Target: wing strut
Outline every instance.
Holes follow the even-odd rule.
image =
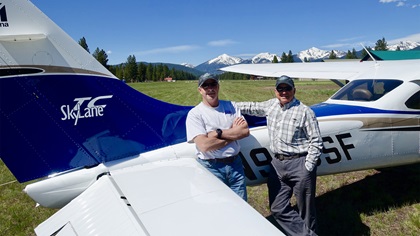
[[[374,62],[375,60],[375,64],[377,62],[375,58],[373,56],[369,51],[370,50],[366,50],[368,49],[362,44],[361,45],[372,59]]]
[[[344,84],[340,81],[336,79],[332,79],[330,80],[339,86],[342,87],[346,84]]]

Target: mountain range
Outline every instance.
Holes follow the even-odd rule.
[[[245,59],[238,57],[232,56],[225,54],[220,55],[217,57],[209,60],[196,66],[189,64],[185,63],[181,65],[168,64],[170,68],[173,67],[186,71],[195,75],[200,75],[204,73],[212,73],[216,74],[221,73],[218,69],[228,66],[236,64],[250,64],[271,63],[275,55],[280,62],[281,55],[279,55],[267,52],[263,52],[265,53],[260,53],[251,58]],[[299,52],[293,55],[294,62],[302,62],[305,60],[313,62],[320,61],[329,57],[332,51],[336,54],[337,58],[344,58],[348,52],[338,50],[325,50],[319,49],[315,47],[310,48]],[[393,51],[397,50],[398,47],[401,50],[420,50],[420,42],[403,41],[392,45],[388,45],[388,50]],[[360,58],[362,50],[356,52],[356,55]]]

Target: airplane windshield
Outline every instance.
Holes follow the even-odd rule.
[[[356,80],[352,81],[346,85],[330,99],[342,100],[359,101],[375,101],[377,100],[387,93],[391,91],[403,83],[399,80],[380,80],[367,79],[363,80]]]

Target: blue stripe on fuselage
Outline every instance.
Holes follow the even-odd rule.
[[[366,107],[360,106],[349,105],[337,104],[323,103],[319,103],[321,104],[316,104],[310,107],[312,108],[315,113],[317,117],[321,117],[338,115],[359,114],[399,114],[420,115],[420,112],[402,111],[390,110],[386,110]]]

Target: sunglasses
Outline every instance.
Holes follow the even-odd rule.
[[[288,86],[284,87],[277,87],[276,89],[279,93],[281,92],[288,91],[286,92],[292,91],[293,88],[291,86]]]
[[[204,89],[206,89],[210,87],[215,87],[219,84],[216,82],[212,82],[210,83],[204,83],[200,86]]]

